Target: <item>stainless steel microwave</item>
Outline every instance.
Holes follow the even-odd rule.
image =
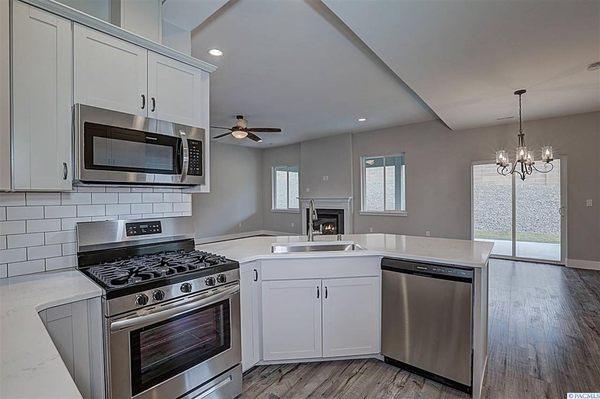
[[[167,185],[190,186],[199,185],[205,183],[205,129],[199,128],[80,104],[76,104],[74,108],[75,148],[75,181],[85,183]]]

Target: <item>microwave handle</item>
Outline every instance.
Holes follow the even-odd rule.
[[[187,178],[188,169],[189,161],[189,149],[188,140],[184,131],[180,131],[180,134],[182,146],[182,153],[181,176],[181,180],[182,184]]]

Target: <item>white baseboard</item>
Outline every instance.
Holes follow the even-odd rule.
[[[575,259],[567,259],[566,261],[566,265],[567,267],[584,269],[596,270],[600,270],[600,261],[585,260]]]
[[[217,236],[207,237],[195,237],[195,244],[197,245],[210,243],[229,240],[244,238],[263,235],[274,236],[282,235],[286,236],[291,235],[298,235],[294,233],[273,231],[267,230],[256,230],[247,232],[235,233]]]

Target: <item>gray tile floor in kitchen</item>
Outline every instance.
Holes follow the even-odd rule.
[[[483,396],[490,399],[565,398],[568,392],[600,392],[600,271],[579,270],[556,266],[496,260],[492,260],[490,267],[490,352]],[[242,398],[419,398],[468,398],[465,394],[375,360],[355,360],[301,364],[293,364],[257,367],[244,376]]]

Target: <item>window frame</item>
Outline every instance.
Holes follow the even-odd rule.
[[[361,178],[360,182],[361,186],[360,188],[361,198],[361,208],[359,212],[360,215],[401,216],[407,216],[406,195],[406,155],[404,151],[399,153],[386,155],[364,155],[360,157],[360,174]],[[384,167],[383,180],[383,200],[384,210],[382,211],[365,209],[366,195],[366,183],[365,185],[366,173],[365,160],[372,158],[382,158]],[[385,210],[386,202],[386,183],[385,162],[386,158],[390,158],[392,157],[402,157],[404,161],[403,166],[402,185],[403,185],[401,201],[404,202],[404,209],[400,210]]]
[[[300,213],[300,201],[298,200],[298,208],[290,208],[290,180],[289,176],[290,172],[294,172],[298,174],[298,195],[300,192],[300,183],[299,185],[300,178],[299,165],[293,165],[288,164],[284,165],[276,165],[271,167],[271,200],[272,198],[271,212],[294,213]],[[276,208],[276,197],[277,193],[276,186],[276,172],[282,170],[284,167],[287,175],[286,183],[287,201],[287,208]]]

